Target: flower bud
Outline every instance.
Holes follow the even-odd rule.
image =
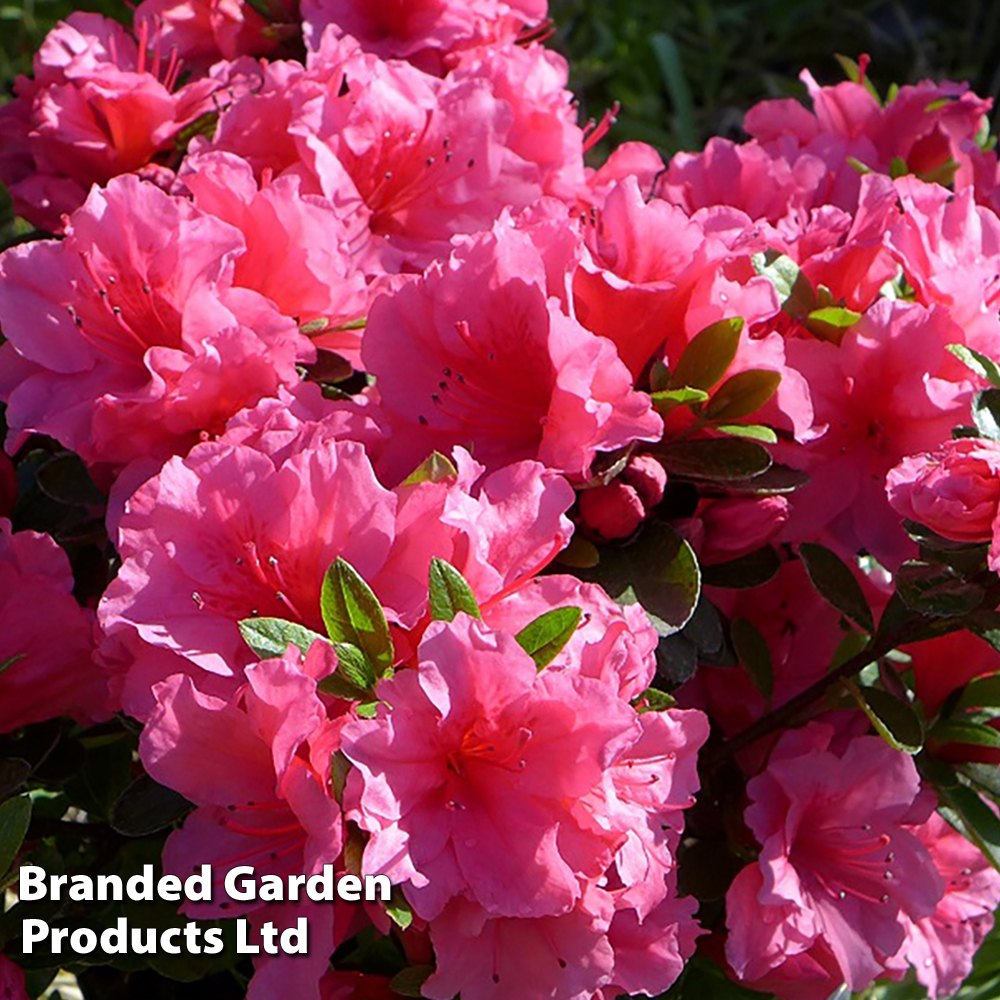
[[[602,540],[608,541],[627,537],[633,533],[645,517],[645,508],[637,490],[619,479],[610,484],[583,491],[579,499],[580,514],[583,525]]]
[[[785,497],[777,496],[757,499],[732,498],[720,500],[706,505],[700,514],[705,530],[705,540],[701,553],[702,560],[707,564],[726,562],[750,553],[763,546],[773,539],[788,519],[789,513],[788,501]]]

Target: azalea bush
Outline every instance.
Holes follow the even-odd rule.
[[[614,112],[582,120],[543,0],[414,3],[142,0],[130,24],[74,12],[49,33],[0,114],[0,176],[22,221],[0,260],[0,389],[7,452],[0,457],[0,869],[8,900],[0,921],[0,996],[39,997],[68,969],[85,997],[370,998],[609,1000],[621,996],[776,998],[996,996],[1000,970],[992,913],[1000,899],[1000,165],[989,130],[990,101],[956,81],[874,87],[867,56],[843,60],[844,82],[824,86],[803,70],[804,97],[758,102],[745,117],[746,141],[718,137],[666,161],[650,144],[615,141]],[[17,898],[20,867],[66,876],[134,875],[146,864],[181,878],[212,866],[213,898],[184,904]],[[60,928],[182,927],[193,918],[229,942],[219,953],[131,954],[25,946],[29,918]],[[231,898],[224,876],[244,864],[260,875],[385,875],[392,898],[368,902]],[[309,925],[308,957],[236,951],[236,917],[254,931]]]

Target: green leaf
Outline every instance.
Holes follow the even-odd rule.
[[[671,379],[669,367],[661,360],[657,359],[652,364],[649,377],[650,392],[654,395],[669,389]]]
[[[1000,389],[991,388],[978,392],[973,400],[972,414],[975,425],[981,436],[993,440],[1000,440]]]
[[[345,642],[358,647],[373,667],[377,677],[392,667],[394,652],[389,627],[383,610],[373,591],[350,564],[338,557],[328,570],[323,583],[321,595],[321,611],[331,639],[337,642]]]
[[[842,307],[832,306],[818,309],[811,311],[805,319],[805,325],[816,337],[839,345],[842,341],[846,331],[861,319],[861,314]]]
[[[558,554],[557,561],[562,565],[577,569],[592,569],[600,563],[600,552],[594,544],[580,535],[574,535],[567,547]]]
[[[802,558],[811,581],[816,589],[825,600],[868,632],[874,631],[874,622],[871,610],[858,581],[850,569],[835,553],[823,546],[804,542],[799,548],[799,553]]]
[[[389,985],[391,992],[406,997],[422,997],[422,986],[435,970],[433,965],[417,965],[405,968],[393,977]]]
[[[796,318],[804,318],[817,307],[817,301],[813,287],[796,263],[788,256],[770,251],[753,255],[752,260],[753,265],[758,274],[766,278],[774,285],[783,311]]]
[[[939,810],[944,818],[970,840],[978,846],[994,867],[1000,869],[1000,821],[991,809],[975,791],[960,784],[952,787],[938,787],[939,794],[946,804]]]
[[[650,38],[650,43],[672,104],[675,117],[675,125],[682,149],[694,151],[699,145],[699,130],[697,125],[693,98],[683,66],[681,51],[673,38],[664,32],[656,32]]]
[[[965,720],[957,719],[938,723],[931,731],[932,737],[941,743],[958,743],[995,748],[1000,748],[1000,732],[988,726]]]
[[[349,700],[361,700],[367,697],[376,684],[377,678],[375,668],[361,649],[350,643],[335,643],[334,647],[338,660],[336,671],[319,681],[317,688],[320,692]]]
[[[990,382],[995,388],[1000,388],[1000,366],[994,360],[962,344],[956,343],[948,345],[947,349],[976,374]]]
[[[773,664],[770,649],[758,629],[746,619],[736,617],[731,624],[731,637],[740,661],[746,668],[757,689],[770,701],[773,694],[774,682]]]
[[[429,603],[432,620],[453,621],[457,613],[463,612],[475,618],[481,618],[480,610],[474,594],[463,576],[448,561],[435,557],[430,561],[429,574]]]
[[[279,618],[261,617],[240,620],[239,626],[242,637],[249,647],[262,659],[283,657],[289,644],[298,648],[304,657],[315,641],[327,641],[325,637],[299,624]]]
[[[912,755],[918,753],[924,742],[923,728],[919,718],[911,706],[880,689],[868,687],[861,688],[850,681],[844,681],[845,685],[869,718],[877,732],[895,749]]]
[[[908,561],[901,566],[895,576],[897,592],[907,607],[922,614],[940,617],[962,617],[980,606],[985,595],[983,588],[977,584],[965,581],[963,577],[949,566],[938,562]]]
[[[654,407],[662,416],[681,406],[692,406],[705,401],[709,398],[708,393],[700,389],[689,387],[684,387],[676,389],[653,392],[651,398]]]
[[[987,708],[1000,707],[1000,674],[977,678],[967,684],[957,704],[957,708]]]
[[[737,495],[764,496],[785,495],[795,492],[809,483],[809,476],[805,473],[780,464],[773,464],[766,471],[748,480],[740,482],[732,481],[725,484],[726,493]]]
[[[702,578],[706,585],[732,589],[745,589],[760,586],[772,579],[781,567],[781,558],[772,546],[765,546],[744,556],[725,562],[702,567]]]
[[[676,388],[691,387],[702,390],[709,390],[721,380],[735,357],[744,324],[742,317],[720,320],[699,332],[688,344],[672,372],[670,386]]]
[[[28,761],[18,758],[0,759],[0,800],[4,800],[25,783],[31,774],[32,768]]]
[[[754,424],[727,424],[725,425],[716,425],[713,430],[730,436],[758,441],[767,444],[775,444],[778,440],[777,434],[770,427]]]
[[[882,103],[881,97],[871,81],[866,75],[862,81],[860,68],[859,64],[850,57],[840,54],[835,54],[835,57],[845,74],[851,82],[862,84],[867,92],[881,105]]]
[[[669,474],[680,478],[706,480],[728,483],[754,479],[769,470],[772,460],[766,449],[752,441],[722,438],[712,438],[690,441],[673,442],[663,446],[658,455]]]
[[[379,702],[375,701],[360,704],[355,707],[355,711],[358,716],[363,718],[370,719],[376,717]]]
[[[110,826],[118,833],[127,837],[144,837],[165,829],[192,807],[191,803],[175,791],[159,784],[147,774],[142,774],[129,784],[117,798],[111,809],[109,818]]]
[[[27,654],[23,653],[18,653],[0,662],[0,676],[17,663],[26,658]]]
[[[747,369],[728,378],[714,394],[705,409],[705,415],[710,420],[718,422],[734,421],[754,413],[767,403],[777,390],[781,380],[781,373],[766,369]]]
[[[343,805],[344,790],[346,786],[347,776],[353,765],[342,751],[337,750],[331,754],[331,768],[330,783],[334,798],[338,805]]]
[[[31,815],[31,802],[26,794],[9,799],[0,805],[0,875],[6,874],[11,867],[20,849],[29,826]]]
[[[685,684],[696,675],[699,661],[698,648],[694,642],[682,633],[674,633],[660,638],[655,651],[656,668],[658,675],[675,688]]]
[[[631,704],[639,714],[650,711],[664,711],[676,706],[676,699],[666,692],[650,687],[634,699]]]
[[[402,486],[416,485],[425,482],[438,483],[456,479],[458,475],[457,469],[448,457],[434,450],[403,482]]]
[[[389,902],[385,904],[385,910],[394,923],[402,930],[408,929],[413,921],[414,915],[410,905],[398,887],[394,887]]]
[[[532,657],[539,671],[545,668],[561,651],[577,629],[582,617],[582,610],[578,607],[562,607],[546,612],[524,627],[515,637],[520,646]]]
[[[701,576],[696,557],[689,544],[669,526],[659,521],[648,520],[633,542],[625,546],[607,546],[603,548],[599,565],[591,570],[580,570],[576,575],[589,582],[598,582],[620,604],[640,603],[649,616],[661,637],[670,635],[684,627],[692,617],[698,604],[701,588]]]
[[[976,785],[983,789],[994,798],[1000,798],[1000,768],[993,764],[986,764],[975,762],[966,762],[958,765],[958,769],[963,776]]]

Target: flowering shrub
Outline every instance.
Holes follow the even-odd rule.
[[[653,148],[626,143],[597,169],[584,156],[614,123],[578,123],[565,61],[547,48],[544,2],[143,1],[130,28],[82,13],[55,28],[0,116],[0,175],[24,218],[45,232],[0,254],[0,384],[7,454],[0,457],[0,868],[9,887],[30,864],[67,876],[132,873],[144,862],[184,879],[210,865],[212,896],[146,913],[72,893],[43,903],[19,898],[0,919],[0,994],[22,998],[67,965],[95,997],[95,964],[145,970],[254,1000],[422,996],[438,1000],[608,1000],[621,995],[684,997],[762,992],[786,1000],[815,1000],[909,977],[936,1000],[960,988],[1000,904],[1000,527],[1000,168],[984,122],[989,103],[950,81],[875,91],[865,57],[832,87],[803,72],[809,103],[767,101],[748,112],[746,143],[716,139],[665,164]],[[170,929],[195,919],[229,942],[219,953],[127,955],[33,947],[21,925],[35,918],[63,927],[144,919]],[[272,878],[373,877],[391,888],[379,901],[232,895],[226,873],[240,865]],[[233,934],[309,931],[308,957],[233,949]]]

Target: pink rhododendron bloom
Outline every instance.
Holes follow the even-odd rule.
[[[302,0],[303,29],[307,43],[316,49],[325,27],[332,25],[334,30],[354,36],[366,49],[384,58],[406,58],[431,71],[440,67],[444,56],[464,48],[514,39],[523,27],[544,21],[547,14],[547,0],[412,0],[405,4],[387,0]]]
[[[106,677],[93,660],[94,638],[93,615],[79,606],[73,596],[73,577],[67,555],[49,536],[29,531],[13,533],[8,519],[0,518],[0,719],[0,732],[10,732],[24,725],[68,714],[84,724],[105,720],[113,713]]]
[[[177,53],[187,67],[202,71],[220,58],[232,60],[242,55],[255,56],[270,55],[280,49],[282,43],[296,34],[296,0],[266,0],[267,17],[261,15],[260,5],[255,6],[242,0],[144,0],[135,8],[134,21],[139,28],[145,26],[158,37],[161,49]]]
[[[994,357],[1000,350],[1000,324],[997,317],[1000,304],[1000,220],[992,210],[975,205],[971,188],[953,193],[942,187],[907,177],[897,180],[895,186],[902,211],[887,234],[887,245],[902,268],[908,282],[915,290],[917,300],[927,305],[944,305],[953,319],[963,330],[962,343]]]
[[[655,672],[655,650],[659,637],[639,604],[618,605],[596,584],[583,583],[570,575],[552,574],[530,580],[499,600],[493,598],[482,606],[483,619],[491,628],[515,635],[545,612],[557,607],[579,607],[582,613],[581,621],[566,644],[547,667],[549,671],[567,670],[598,679],[614,688],[623,700],[629,701],[643,694],[652,683]]]
[[[566,481],[534,463],[520,463],[481,479],[482,467],[459,455],[459,477],[402,486],[392,493],[379,484],[361,445],[322,436],[301,450],[282,447],[277,460],[253,447],[222,442],[199,445],[184,459],[174,458],[131,497],[120,523],[118,547],[124,564],[102,599],[100,618],[109,635],[135,631],[149,644],[178,652],[210,672],[230,677],[253,658],[236,627],[241,619],[258,616],[290,618],[323,633],[319,597],[324,574],[335,558],[344,558],[376,589],[392,619],[408,629],[417,626],[426,609],[428,567],[434,555],[454,563],[483,602],[540,571],[566,543],[573,529],[564,515],[574,495]]]
[[[199,445],[185,459],[175,458],[131,497],[120,526],[119,549],[125,563],[104,596],[100,611],[103,627],[111,633],[123,628],[135,629],[146,642],[176,650],[211,672],[229,675],[252,658],[238,631],[237,621],[250,617],[289,617],[324,633],[319,607],[320,590],[327,567],[340,555],[366,577],[372,577],[384,562],[394,533],[395,497],[377,483],[361,445],[329,441],[313,450],[297,453],[279,465],[253,448],[220,443]]]
[[[991,541],[994,536],[1000,498],[1000,443],[975,437],[946,441],[934,451],[909,456],[887,474],[886,486],[889,502],[900,515],[930,528],[938,534],[955,541],[974,543]],[[991,554],[991,566],[995,569],[998,553]]]
[[[875,304],[846,334],[840,346],[827,342],[795,339],[786,344],[789,363],[809,380],[818,423],[828,430],[804,450],[779,447],[777,452],[808,471],[812,481],[790,498],[791,516],[784,533],[785,540],[807,540],[825,528],[832,540],[852,554],[864,548],[891,569],[910,554],[913,548],[902,529],[899,517],[885,499],[885,476],[904,456],[935,445],[950,435],[951,428],[965,417],[974,387],[968,371],[944,348],[961,339],[961,332],[941,307],[927,309],[915,304],[884,300]]]
[[[699,548],[699,556],[705,564],[725,562],[747,555],[772,541],[778,534],[788,519],[788,498],[780,496],[756,499],[744,498],[709,501],[698,514],[704,534],[704,539]]]
[[[198,807],[169,839],[164,852],[164,868],[182,877],[204,864],[211,864],[215,881],[213,901],[185,904],[191,916],[219,917],[263,907],[271,920],[287,909],[307,913],[313,940],[333,942],[337,908],[328,905],[232,902],[221,885],[227,871],[238,863],[251,865],[259,875],[314,875],[339,858],[343,844],[340,809],[328,789],[331,753],[337,749],[339,729],[345,718],[329,720],[325,706],[316,693],[316,680],[335,669],[336,657],[328,643],[316,643],[303,660],[298,650],[290,649],[283,658],[263,661],[247,669],[244,689],[228,700],[201,694],[188,676],[172,676],[154,689],[158,707],[143,731],[139,750],[147,771],[161,783],[182,793]],[[325,948],[310,948],[310,960],[284,961],[277,970],[268,962],[260,975],[266,980],[277,975],[301,997],[319,997],[318,980],[329,963]],[[255,983],[248,996],[267,996],[266,983]]]
[[[416,912],[428,920],[439,915],[452,897],[465,895],[496,916],[529,917],[563,914],[573,907],[581,894],[575,863],[600,871],[610,863],[614,839],[577,814],[572,802],[595,786],[605,768],[638,737],[637,716],[613,689],[595,680],[567,673],[539,671],[510,635],[495,632],[462,614],[452,623],[431,623],[420,646],[418,670],[401,672],[378,688],[379,695],[394,711],[348,724],[343,731],[343,751],[358,768],[347,789],[356,803],[352,815],[372,835],[365,850],[364,870],[408,882],[407,895]]]
[[[19,77],[15,86],[17,98],[0,109],[0,178],[9,187],[16,211],[39,227],[58,233],[63,227],[62,216],[80,208],[92,184],[105,184],[114,176],[147,168],[157,153],[171,148],[181,128],[212,107],[208,99],[216,84],[202,80],[176,90],[179,67],[175,59],[168,62],[149,49],[149,34],[140,31],[138,44],[120,25],[97,14],[75,12],[56,26],[46,39],[34,60],[34,79]]]
[[[971,970],[974,955],[994,924],[993,912],[1000,902],[1000,875],[978,848],[972,844],[936,813],[914,831],[928,850],[945,884],[944,894],[932,915],[909,923],[907,940],[898,957],[914,967],[918,981],[924,986],[933,1000],[953,995]]]
[[[283,176],[259,187],[249,164],[232,154],[207,153],[188,159],[182,179],[197,208],[241,230],[247,250],[234,261],[233,284],[255,290],[270,299],[280,311],[304,324],[323,318],[331,328],[362,318],[367,306],[366,281],[353,260],[352,235],[337,209],[322,197],[301,193],[301,177]],[[356,355],[360,335],[345,333],[343,343],[328,345]]]
[[[746,822],[762,846],[760,859],[739,874],[727,894],[727,959],[739,977],[753,982],[821,940],[831,951],[849,990],[862,989],[885,970],[885,958],[898,952],[907,935],[907,920],[918,921],[932,915],[942,895],[942,883],[927,849],[906,826],[925,819],[931,807],[920,794],[920,779],[910,757],[889,747],[880,737],[862,735],[838,747],[833,726],[814,721],[802,729],[784,733],[772,752],[764,772],[751,780],[746,788],[752,803],[745,813]]]
[[[385,475],[395,481],[432,449],[446,451],[457,444],[472,448],[477,459],[490,468],[531,457],[569,475],[585,476],[598,450],[611,451],[635,440],[657,440],[662,424],[646,396],[632,390],[631,379],[610,341],[590,334],[546,296],[545,273],[539,253],[528,237],[501,221],[492,232],[459,245],[446,264],[433,264],[421,278],[376,301],[369,318],[362,353],[366,369],[376,375],[386,422],[392,434],[383,463]]]
[[[569,1000],[589,1000],[601,986],[610,982],[615,967],[614,950],[606,932],[614,910],[608,894],[594,888],[585,901],[563,915],[525,919],[491,916],[484,910],[465,900],[457,899],[430,925],[438,968],[422,988],[423,995],[438,1000],[451,1000],[459,989],[470,1000],[500,1000],[512,996],[565,998]]]
[[[25,979],[23,971],[9,959],[0,954],[0,996],[5,1000],[29,1000],[25,985]]]
[[[543,983],[546,996],[587,996],[612,982],[626,988],[668,988],[694,947],[693,901],[676,900],[673,868],[684,815],[698,786],[696,751],[708,735],[707,721],[699,712],[635,712],[625,701],[636,687],[621,674],[621,649],[596,638],[609,624],[608,601],[594,586],[549,576],[536,581],[494,609],[483,608],[489,626],[460,614],[453,623],[434,622],[424,634],[417,669],[400,672],[377,688],[390,710],[349,724],[343,731],[343,750],[357,768],[348,776],[349,815],[371,834],[362,863],[366,872],[384,871],[400,882],[417,915],[429,920],[438,971],[423,989],[428,996],[451,997],[460,981],[470,996],[495,998],[526,974]],[[544,607],[570,600],[588,610],[579,635],[540,673],[508,631]]]
[[[245,247],[239,231],[133,177],[122,177],[91,193],[86,204],[72,216],[65,240],[36,242],[12,248],[0,257],[0,318],[8,341],[0,355],[0,394],[8,402],[7,419],[15,442],[24,431],[48,433],[92,463],[120,466],[137,457],[164,457],[192,446],[202,433],[221,433],[226,420],[240,409],[299,381],[294,362],[311,358],[314,350],[293,323],[256,292],[232,287],[233,262]]]
[[[15,467],[9,457],[4,452],[0,451],[0,517],[8,516],[16,503],[18,490]]]

